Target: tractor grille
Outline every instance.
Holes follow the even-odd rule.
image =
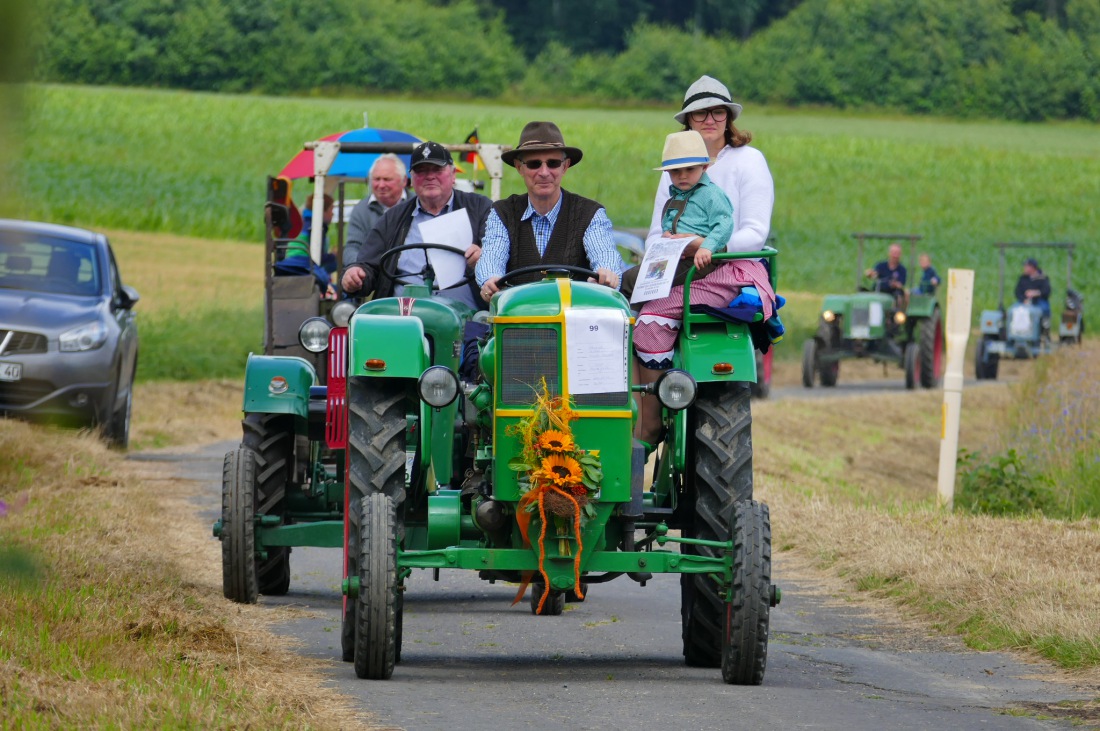
[[[0,355],[47,353],[47,338],[40,334],[0,329]]]
[[[514,328],[504,328],[501,338],[501,398],[504,403],[519,404],[529,404],[533,402],[543,377],[552,396],[560,393],[560,345],[557,331],[550,328]]]
[[[868,306],[864,305],[857,307],[853,307],[851,313],[851,324],[854,326],[860,326],[865,327],[870,325],[870,310]]]
[[[327,446],[332,449],[346,449],[347,437],[348,410],[346,393],[347,377],[347,359],[348,332],[347,328],[333,328],[329,335],[327,392],[325,426],[325,437]]]

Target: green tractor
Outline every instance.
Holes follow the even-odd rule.
[[[933,388],[938,385],[943,372],[944,340],[941,309],[935,295],[915,291],[892,293],[878,290],[876,280],[865,276],[863,265],[865,240],[875,240],[894,243],[908,242],[910,250],[910,277],[916,272],[918,235],[898,234],[854,233],[858,244],[856,293],[825,296],[816,333],[804,343],[802,357],[802,381],[805,388],[812,388],[817,382],[826,387],[836,386],[839,377],[840,361],[853,358],[867,358],[886,365],[894,363],[904,369],[906,388]]]
[[[249,371],[257,375],[252,409],[293,414],[295,458],[305,460],[305,483],[270,487],[248,450],[227,461],[226,494],[241,511],[225,511],[217,529],[223,540],[241,538],[226,571],[256,577],[275,550],[288,545],[343,546],[342,656],[360,678],[388,679],[401,659],[404,586],[416,569],[471,571],[483,580],[516,584],[515,604],[530,590],[529,609],[535,616],[560,615],[566,602],[583,601],[589,586],[625,577],[644,586],[654,573],[680,574],[683,652],[687,665],[719,668],[727,684],[760,684],[765,673],[770,610],[781,598],[771,576],[771,532],[768,506],[753,499],[750,385],[757,376],[749,325],[691,312],[687,301],[676,365],[654,384],[632,384],[630,305],[619,292],[586,281],[594,272],[566,267],[519,268],[505,277],[488,313],[475,314],[450,300],[432,297],[434,272],[428,267],[423,285],[406,287],[402,297],[365,302],[344,326],[329,330],[326,349],[328,380],[322,387],[310,362],[286,356],[254,356]],[[638,391],[662,403],[665,440],[658,446],[652,483],[646,487],[646,449],[632,437]],[[328,505],[342,507],[305,524],[270,495],[292,490],[323,495]],[[481,324],[474,374],[462,364],[469,323]],[[390,272],[404,246],[388,252],[381,265]],[[512,287],[509,282],[542,271],[542,280]],[[719,254],[718,259],[746,258],[748,254]]]

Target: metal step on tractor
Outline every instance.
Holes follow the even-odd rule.
[[[271,426],[267,438],[244,444],[226,456],[222,515],[214,530],[222,542],[226,595],[248,603],[266,590],[287,591],[282,554],[292,546],[341,547],[344,567],[341,654],[360,678],[388,679],[401,659],[404,588],[443,570],[467,571],[485,581],[515,584],[515,604],[529,592],[528,606],[535,617],[561,615],[567,602],[583,601],[589,587],[619,579],[646,584],[655,572],[680,575],[683,656],[688,665],[719,668],[726,683],[760,684],[766,667],[770,610],[781,598],[771,576],[771,530],[768,506],[753,499],[750,385],[757,376],[749,325],[691,312],[689,301],[674,367],[654,384],[632,384],[630,307],[620,292],[587,282],[593,271],[542,267],[511,271],[501,285],[540,271],[542,280],[503,288],[480,316],[451,300],[432,297],[436,273],[427,267],[424,284],[406,287],[402,297],[365,301],[346,320],[308,336],[309,349],[323,357],[324,382],[311,360],[285,355],[254,356],[249,360],[245,417]],[[658,447],[651,484],[647,484],[645,447],[632,437],[638,391],[660,400],[665,437]],[[463,339],[471,320],[486,326],[476,341],[476,368],[463,367]],[[381,265],[392,272],[403,246],[388,252]],[[775,258],[774,249],[750,255]]]
[[[1033,359],[1051,352],[1060,345],[1080,344],[1084,329],[1083,296],[1072,288],[1072,266],[1075,244],[1070,242],[1001,242],[993,244],[999,252],[998,309],[983,310],[980,319],[981,336],[975,352],[975,375],[978,380],[996,380],[1001,359]],[[1057,326],[1057,342],[1054,338],[1048,299],[1045,312],[1039,303],[1017,294],[1013,303],[1005,307],[1006,253],[1009,249],[1016,252],[1031,251],[1065,251],[1066,258],[1065,296],[1062,313]]]
[[[901,245],[908,244],[910,256],[909,277],[914,277],[917,271],[917,243],[922,236],[907,234],[853,233],[857,243],[857,292],[850,294],[834,294],[825,296],[814,336],[804,342],[802,357],[802,383],[808,389],[818,383],[825,387],[833,387],[838,383],[841,361],[847,359],[869,359],[885,365],[897,365],[904,370],[906,388],[934,388],[939,384],[943,371],[944,338],[941,309],[935,295],[917,292],[915,288],[888,291],[883,282],[867,276],[864,267],[865,242],[869,240]]]

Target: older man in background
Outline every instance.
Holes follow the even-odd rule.
[[[353,209],[349,218],[347,238],[343,251],[343,266],[347,267],[356,261],[360,247],[365,242],[370,231],[385,212],[405,199],[408,182],[406,167],[400,157],[391,153],[385,153],[376,158],[369,172],[369,183],[371,194],[368,198],[359,201]]]

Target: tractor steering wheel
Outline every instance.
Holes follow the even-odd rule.
[[[515,269],[500,277],[497,281],[497,287],[501,289],[515,285],[511,280],[521,276],[537,273],[545,273],[558,272],[587,278],[598,279],[598,273],[586,268],[568,265],[532,265]]]
[[[451,246],[433,243],[420,243],[418,244],[408,244],[395,247],[386,251],[379,260],[379,265],[382,275],[392,280],[396,284],[407,285],[416,285],[420,283],[408,281],[405,277],[412,276],[424,277],[431,267],[425,253],[425,266],[420,272],[402,276],[398,275],[396,271],[400,253],[410,250],[440,250],[461,256],[464,254]],[[473,276],[468,274],[460,280],[446,289],[453,289],[470,282]],[[441,290],[438,281],[433,276],[431,288],[432,294]]]

